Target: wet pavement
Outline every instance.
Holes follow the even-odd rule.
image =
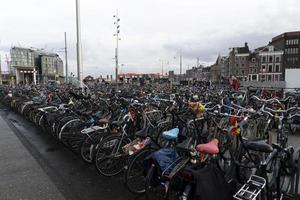
[[[37,127],[16,113],[1,110],[0,113],[0,161],[0,199],[11,200],[19,199],[34,200],[54,199],[57,200],[63,199],[70,200],[119,200],[146,199],[143,197],[138,197],[130,193],[125,187],[122,174],[116,177],[109,178],[99,175],[94,165],[88,164],[82,161],[80,157],[66,148],[51,136],[43,132]],[[24,190],[27,188],[33,196],[29,196],[29,191]],[[5,135],[10,135],[4,140]],[[27,164],[25,168],[23,162]]]

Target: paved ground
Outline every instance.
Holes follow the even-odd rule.
[[[19,199],[26,200],[36,199],[43,200],[63,200],[65,199],[61,193],[46,174],[38,163],[20,141],[12,130],[8,125],[4,119],[0,115],[0,162],[0,200],[15,200]]]
[[[42,132],[31,123],[27,121],[21,116],[15,113],[7,111],[0,111],[0,200],[59,200],[63,199],[70,200],[121,200],[144,199],[144,197],[137,197],[128,192],[124,185],[122,175],[111,178],[104,177],[99,175],[95,167],[82,161],[80,157],[71,152],[66,148],[50,136]]]

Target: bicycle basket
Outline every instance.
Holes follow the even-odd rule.
[[[163,113],[159,110],[152,110],[154,111],[145,112],[145,114],[147,122],[148,123],[154,128],[156,128],[160,121],[162,121],[163,117]]]

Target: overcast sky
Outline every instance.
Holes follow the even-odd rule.
[[[243,46],[247,41],[251,49],[267,44],[273,37],[283,32],[300,30],[300,0],[294,0],[105,0],[81,0],[81,22],[83,53],[84,76],[90,74],[96,76],[110,74],[114,74],[114,51],[115,45],[113,16],[118,9],[120,20],[120,26],[119,63],[125,65],[121,67],[121,72],[161,72],[161,64],[160,60],[164,60],[165,66],[165,71],[172,70],[179,72],[179,53],[182,48],[184,69],[195,64],[198,56],[201,63],[213,63],[219,54],[227,55],[229,46]],[[76,72],[76,45],[75,0],[0,0],[0,54],[3,61],[11,46],[36,47],[59,52],[64,46],[64,31],[68,36],[68,43],[70,71]],[[59,54],[64,60],[64,53]]]

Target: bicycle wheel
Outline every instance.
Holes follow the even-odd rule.
[[[123,153],[122,151],[122,147],[128,143],[127,140],[123,140],[121,136],[116,136],[112,135],[114,136],[110,136],[102,141],[99,145],[97,151],[95,159],[95,164],[97,169],[102,175],[110,177],[118,174],[121,173],[124,168],[126,162],[126,158]]]
[[[284,163],[280,158],[276,158],[269,164],[272,165],[268,167],[268,171],[271,171],[268,175],[269,195],[270,198],[275,198],[279,199],[283,197],[283,199],[289,199],[289,197],[293,197],[294,195],[294,189],[295,189],[294,185],[295,165],[290,165],[290,162],[294,160],[286,160]],[[290,198],[293,199],[295,198]]]
[[[125,183],[129,191],[136,194],[141,194],[145,192],[145,183],[146,179],[145,169],[143,163],[144,159],[156,150],[152,149],[154,148],[147,148],[136,154],[132,160],[129,164],[128,168],[125,175]]]
[[[300,147],[295,151],[294,155],[295,171],[293,183],[294,189],[294,194],[296,198],[294,198],[300,200],[300,190],[299,186],[300,178]]]
[[[96,132],[89,135],[85,135],[85,138],[81,145],[80,149],[80,153],[83,160],[84,161],[88,163],[92,163],[93,162],[95,153],[96,153],[97,145],[102,141],[106,134],[102,132],[100,132],[102,133]]]

